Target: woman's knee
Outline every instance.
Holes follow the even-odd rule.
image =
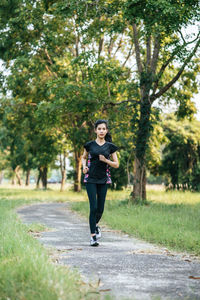
[[[104,211],[104,207],[101,207],[97,209],[97,214],[102,215]]]
[[[96,207],[92,207],[91,209],[90,207],[90,215],[96,215],[97,213],[97,208]]]

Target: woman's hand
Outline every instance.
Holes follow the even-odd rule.
[[[83,169],[83,173],[86,174],[89,170],[89,169],[86,165]]]
[[[111,154],[112,156],[113,161],[110,160],[105,158],[103,155],[99,155],[99,160],[104,162],[110,166],[116,168],[120,167],[119,166],[119,164],[116,152],[115,152]]]
[[[99,155],[99,160],[104,162],[107,163],[107,160],[104,155]]]

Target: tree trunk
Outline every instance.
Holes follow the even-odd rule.
[[[47,174],[48,170],[47,166],[44,166],[40,168],[41,170],[41,177],[43,189],[47,189]]]
[[[22,184],[22,181],[20,176],[19,173],[20,166],[17,166],[14,170],[14,172],[17,178],[18,183],[21,187]]]
[[[62,176],[61,183],[60,191],[63,192],[64,190],[65,183],[66,179],[66,151],[64,151],[63,156],[62,158],[60,154],[60,160],[61,176]]]
[[[136,202],[140,200],[145,200],[146,198],[146,174],[145,155],[148,142],[150,127],[150,121],[151,105],[149,100],[148,93],[145,93],[145,95],[141,101],[140,112],[139,126],[137,134],[136,143],[135,157],[134,166],[134,180],[133,193],[132,202]]]
[[[146,198],[146,166],[144,166],[143,180],[142,183],[142,199],[145,200]]]
[[[12,180],[11,178],[11,184],[14,185],[16,184],[16,180],[15,179],[16,176],[13,170]]]
[[[129,167],[130,157],[132,155],[129,155],[127,162],[126,169],[127,167],[127,180],[128,178],[127,182],[128,180],[128,185],[132,184],[131,183],[130,180],[131,182],[130,177]]]
[[[134,183],[133,198],[133,202],[146,199],[146,172],[145,165],[140,159],[135,156],[134,167]]]
[[[36,184],[36,189],[39,189],[40,185],[41,173],[41,171],[39,167],[38,169],[39,173],[38,171],[38,176]]]
[[[81,191],[81,155],[80,151],[75,151],[75,170],[74,187],[74,191],[79,192]]]
[[[61,177],[62,175],[61,182],[60,192],[63,192],[65,187],[66,175],[66,171],[62,170],[64,171],[61,171]]]
[[[25,185],[28,186],[29,186],[30,182],[30,169],[28,169],[26,173],[26,181]]]
[[[2,184],[4,173],[4,171],[2,169],[0,172],[0,184]]]
[[[131,183],[130,182],[130,177],[129,166],[129,162],[127,162],[127,179],[128,187]]]

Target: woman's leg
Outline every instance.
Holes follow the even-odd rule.
[[[96,225],[99,222],[102,216],[104,210],[104,206],[107,192],[107,184],[97,184],[97,204],[96,221]]]
[[[95,234],[96,222],[97,204],[97,196],[96,198],[97,192],[97,184],[93,183],[86,183],[86,188],[89,200],[90,206],[90,213],[89,218],[90,230],[92,235]]]

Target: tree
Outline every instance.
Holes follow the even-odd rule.
[[[185,120],[181,120],[177,121],[175,117],[171,115],[164,118],[162,127],[167,138],[167,141],[164,147],[163,152],[162,164],[160,169],[162,173],[167,175],[167,179],[166,184],[168,189],[176,189],[198,191],[200,190],[199,181],[198,183],[199,178],[200,150],[200,139],[199,134],[200,126],[200,122],[196,120],[191,121]]]
[[[28,180],[29,172],[32,167],[38,168],[39,173],[38,184],[40,179],[42,180],[44,189],[47,185],[47,174],[48,166],[56,156],[57,151],[56,138],[53,129],[48,126],[44,127],[48,122],[48,115],[44,115],[47,119],[40,119],[41,115],[40,110],[41,104],[48,100],[52,101],[52,95],[48,95],[48,88],[46,83],[52,78],[57,78],[56,69],[56,64],[54,64],[48,51],[48,47],[55,49],[56,57],[62,54],[58,46],[61,40],[63,44],[67,45],[70,38],[61,38],[62,32],[65,28],[63,24],[58,35],[58,30],[60,23],[58,18],[56,24],[51,18],[51,16],[45,15],[45,4],[42,0],[35,5],[29,1],[23,3],[17,0],[14,7],[11,3],[3,3],[0,8],[5,10],[0,12],[2,16],[1,29],[9,28],[7,30],[3,30],[0,48],[0,54],[6,63],[10,74],[5,77],[2,85],[2,89],[5,95],[12,93],[10,97],[5,101],[4,106],[12,110],[12,114],[18,116],[18,121],[14,122],[12,136],[13,139],[17,139],[15,133],[21,133],[21,139],[25,144],[20,149],[20,154],[24,151],[23,158],[20,162],[24,170],[27,170],[27,182]],[[8,117],[4,111],[4,121]],[[57,31],[50,32],[53,27]],[[16,159],[12,151],[13,160]],[[5,121],[8,132],[10,132],[8,127]],[[29,14],[29,20],[25,17]],[[24,130],[19,131],[19,127]],[[26,140],[22,140],[25,135]],[[34,18],[37,14],[38,19]],[[8,10],[9,14],[5,14]]]
[[[146,199],[146,164],[145,159],[146,151],[150,134],[152,109],[152,105],[156,99],[160,98],[164,100],[167,92],[177,81],[184,73],[186,67],[191,71],[194,61],[191,61],[195,55],[200,44],[200,37],[191,38],[186,40],[182,31],[184,27],[198,19],[199,6],[198,1],[182,1],[182,5],[177,1],[129,1],[125,1],[124,12],[124,16],[131,27],[133,31],[133,37],[137,67],[138,86],[140,91],[140,97],[139,101],[140,111],[136,142],[135,159],[134,188],[133,199],[139,198]],[[164,79],[166,74],[170,75],[169,72],[174,64],[179,64],[176,74],[169,77],[167,83]]]

